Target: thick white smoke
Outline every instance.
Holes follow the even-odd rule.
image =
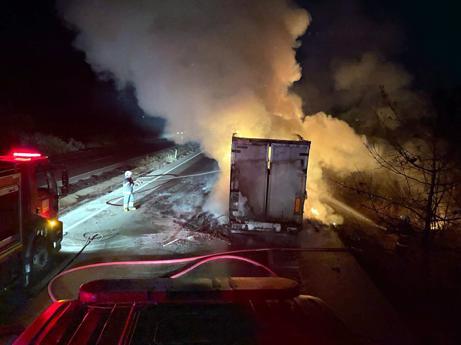
[[[171,0],[167,1],[137,0],[78,0],[61,2],[60,9],[63,18],[79,32],[74,45],[85,52],[87,61],[101,76],[115,79],[120,88],[130,85],[134,86],[139,104],[147,114],[164,116],[168,121],[168,132],[183,131],[187,139],[200,141],[207,152],[218,160],[224,172],[210,204],[214,209],[225,210],[227,206],[227,176],[231,137],[234,132],[244,136],[286,138],[293,139],[295,132],[312,141],[308,183],[310,190],[309,210],[316,209],[312,215],[327,222],[340,222],[341,218],[321,202],[321,195],[329,191],[322,179],[322,169],[327,168],[344,173],[371,167],[373,163],[368,156],[361,137],[344,122],[321,113],[304,118],[301,99],[290,91],[290,87],[301,78],[301,71],[295,57],[298,38],[303,35],[309,24],[310,18],[308,13],[287,0],[250,1],[246,0]]]
[[[397,129],[400,124],[396,116],[401,114],[395,114],[383,98],[380,89],[385,90],[389,102],[391,102],[404,114],[406,119],[420,117],[427,106],[420,95],[411,89],[412,76],[402,67],[386,60],[382,57],[376,54],[368,52],[355,59],[348,60],[337,63],[333,75],[334,87],[336,91],[336,100],[348,111],[340,116],[350,123],[359,121],[358,126],[364,131],[370,133],[378,127],[383,126],[392,130]]]

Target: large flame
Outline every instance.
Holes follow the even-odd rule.
[[[301,69],[296,60],[295,50],[299,45],[298,39],[306,30],[310,21],[309,13],[287,0],[270,0],[262,1],[230,0],[108,1],[78,0],[61,2],[62,16],[80,32],[75,45],[86,53],[86,58],[96,72],[113,77],[121,88],[128,84],[134,86],[139,103],[146,113],[168,118],[168,130],[172,132],[184,132],[185,139],[200,141],[207,153],[218,160],[223,173],[208,204],[209,208],[221,213],[227,209],[230,148],[232,134],[236,132],[241,136],[266,138],[293,139],[297,133],[312,142],[308,175],[309,201],[306,206],[307,215],[330,223],[340,223],[343,219],[321,200],[331,192],[323,177],[323,171],[327,168],[343,174],[370,168],[373,164],[363,144],[364,138],[356,134],[349,125],[324,113],[304,116],[300,97],[290,91],[290,87],[301,78]]]
[[[225,212],[228,200],[230,160],[230,145],[232,133],[237,132],[240,136],[261,138],[294,139],[294,133],[312,141],[308,172],[308,201],[305,205],[305,214],[309,217],[328,223],[340,224],[343,220],[326,201],[331,193],[329,185],[323,178],[323,169],[330,169],[343,176],[355,171],[367,170],[375,167],[375,163],[370,157],[364,144],[365,138],[356,134],[354,130],[347,124],[324,113],[308,116],[303,120],[295,118],[284,118],[262,114],[262,118],[229,116],[229,122],[222,126],[215,124],[217,128],[214,132],[212,123],[208,128],[211,130],[208,138],[202,142],[206,151],[218,160],[223,171],[208,205],[209,209],[218,213]],[[255,126],[259,121],[266,121],[265,126]]]

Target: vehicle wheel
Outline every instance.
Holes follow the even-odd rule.
[[[44,273],[47,271],[52,260],[52,255],[53,249],[49,242],[44,238],[44,237],[40,236],[35,238],[32,246],[31,251],[29,258],[28,268],[26,270],[26,285],[32,284],[36,282],[43,277]]]
[[[46,245],[46,241],[42,240],[44,238],[39,238],[37,242],[34,246],[34,250],[32,258],[32,271],[34,271],[39,272],[44,270],[48,265],[50,260],[50,256],[51,254],[48,249]]]

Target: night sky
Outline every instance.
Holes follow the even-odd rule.
[[[84,138],[101,133],[120,133],[125,128],[135,131],[140,127],[147,127],[147,122],[136,103],[133,90],[117,91],[112,82],[98,79],[84,59],[84,53],[74,50],[72,43],[75,34],[66,29],[56,14],[54,0],[31,1],[2,1],[0,25],[0,114],[2,127],[13,128],[19,124],[24,130],[56,133],[68,137]],[[461,7],[454,1],[367,1],[297,0],[298,4],[308,9],[314,19],[303,41],[303,45],[297,54],[306,75],[310,69],[318,69],[336,54],[345,57],[357,56],[357,52],[369,49],[379,51],[389,60],[403,65],[414,77],[413,87],[433,93],[447,95],[444,99],[458,96],[461,83],[461,49],[460,42],[461,24],[458,18]],[[163,122],[159,120],[149,120],[151,130],[161,130]]]
[[[390,60],[403,64],[408,71],[415,77],[415,87],[427,89],[450,88],[461,85],[461,47],[459,43],[461,32],[461,22],[458,17],[461,10],[461,2],[453,0],[430,1],[368,0],[370,1],[332,0],[299,0],[299,4],[309,10],[313,18],[312,23],[304,40],[304,48],[309,47],[309,33],[327,36],[319,39],[321,45],[329,42],[331,50],[345,50],[352,55],[361,48],[380,49]],[[362,31],[360,26],[365,18],[374,24],[369,32],[370,26],[365,25]],[[344,25],[334,26],[339,22]],[[335,29],[332,33],[331,26]]]

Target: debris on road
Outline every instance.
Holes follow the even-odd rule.
[[[221,221],[225,216],[216,216],[208,212],[202,212],[192,216],[192,217],[183,221],[175,220],[175,223],[180,225],[185,229],[194,233],[203,235],[206,237],[207,235],[212,237],[221,239],[229,242],[229,229],[228,224]]]

